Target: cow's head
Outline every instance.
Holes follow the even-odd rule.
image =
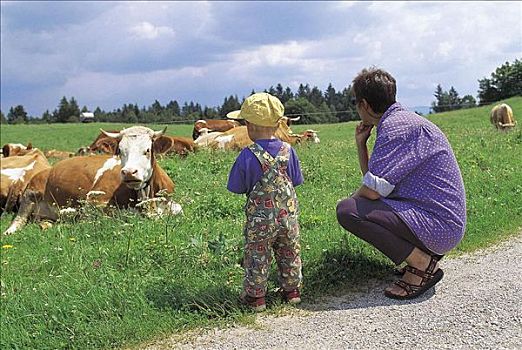
[[[115,153],[120,154],[121,162],[121,180],[128,187],[136,190],[145,188],[152,176],[155,163],[154,152],[161,152],[162,150],[156,147],[155,142],[164,134],[166,127],[161,131],[154,131],[146,127],[140,126],[136,126],[122,130],[118,133],[112,133],[101,130],[106,136],[117,141],[118,145]]]
[[[2,148],[2,153],[4,157],[17,156],[21,156],[25,155],[29,153],[33,150],[33,146],[30,142],[26,147],[22,144],[8,143],[9,144],[5,144]]]
[[[301,117],[299,115],[298,117],[290,118],[285,116],[281,118],[281,122],[286,124],[287,126],[291,126],[292,123],[300,120]]]
[[[317,131],[309,129],[302,133],[302,138],[307,141],[309,142],[316,143],[320,143],[320,140],[317,134]]]

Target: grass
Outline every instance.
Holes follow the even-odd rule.
[[[15,235],[1,238],[0,349],[77,349],[131,347],[142,342],[195,327],[252,321],[253,315],[237,303],[242,278],[241,259],[244,197],[226,192],[227,175],[237,153],[202,151],[183,159],[176,157],[162,159],[160,163],[177,184],[174,199],[183,204],[184,216],[153,221],[122,210],[111,218],[95,211],[82,220],[69,220],[44,231],[32,223]],[[360,176],[353,136],[356,122],[329,125],[314,125],[321,138],[321,144],[296,146],[306,182],[297,188],[301,206],[302,250],[305,298],[309,300],[336,290],[347,290],[368,278],[386,275],[392,266],[382,254],[340,228],[336,221],[335,210],[337,200],[346,197],[360,185]],[[489,106],[429,116],[448,136],[460,164],[466,188],[468,211],[468,223],[465,238],[453,253],[468,252],[493,244],[519,232],[522,225],[522,136],[520,125],[513,133],[497,133],[489,123]],[[1,125],[2,143],[31,141],[36,147],[73,151],[90,143],[101,127],[108,130],[125,126],[116,124],[59,125]],[[275,274],[269,284],[268,303],[272,311],[282,308],[275,292]],[[170,125],[167,132],[172,135],[191,135],[191,127],[187,125]],[[507,100],[520,120],[522,114],[522,97]],[[0,230],[5,230],[12,216],[4,215],[0,221]],[[297,124],[293,129],[300,131],[309,127]]]

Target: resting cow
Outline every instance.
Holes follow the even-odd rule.
[[[170,154],[172,153],[177,154],[183,157],[188,155],[191,152],[195,151],[196,146],[193,140],[185,137],[163,135],[155,141],[157,151],[156,154]],[[82,148],[76,153],[79,155],[98,153],[113,154],[117,146],[117,142],[103,133],[100,133],[91,145],[86,149]],[[109,133],[117,133],[120,131],[109,131]]]
[[[219,120],[208,119],[204,120],[199,120],[195,122],[193,130],[192,136],[194,141],[199,137],[201,133],[201,129],[205,129],[209,132],[224,132],[239,126],[242,125],[238,121],[232,120]]]
[[[491,112],[490,119],[491,123],[498,129],[504,131],[508,130],[516,126],[516,122],[512,110],[510,106],[504,103],[494,106]]]
[[[52,150],[46,151],[45,150],[45,155],[47,158],[62,159],[66,159],[74,156],[75,155],[73,152],[61,151],[53,149]]]
[[[246,126],[241,126],[215,136],[212,140],[208,142],[209,147],[214,149],[233,150],[240,150],[254,142],[249,138],[247,128]],[[288,143],[293,144],[299,143],[303,141],[307,141],[315,143],[319,143],[320,141],[317,135],[317,132],[313,130],[308,130],[301,134],[297,134],[293,133],[286,123],[280,123],[278,128],[275,133],[275,136],[281,140]],[[196,140],[197,144],[198,140]]]
[[[75,157],[63,160],[55,164],[46,175],[35,179],[29,185],[23,196],[18,213],[10,226],[3,234],[9,234],[13,233],[22,227],[32,215],[38,219],[57,220],[60,208],[69,207],[79,207],[82,201],[101,207],[112,205],[122,208],[140,206],[151,203],[155,214],[161,215],[166,212],[176,214],[181,212],[181,207],[176,203],[164,198],[157,198],[158,192],[172,193],[174,189],[174,183],[156,161],[154,154],[162,150],[155,141],[162,136],[165,130],[157,132],[143,126],[137,126],[125,129],[117,133],[103,132],[117,143],[117,155],[96,155],[85,157]],[[43,190],[40,183],[45,183]]]
[[[32,150],[33,148],[31,143],[28,143],[27,147],[22,144],[16,143],[6,143],[2,148],[2,156],[5,157],[18,156],[22,156],[26,154]]]
[[[1,166],[0,193],[0,213],[11,211],[19,204],[20,198],[25,189],[33,177],[38,173],[51,167],[48,161],[42,152],[38,149],[34,149],[22,156],[12,156],[2,159]]]

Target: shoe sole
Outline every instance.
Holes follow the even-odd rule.
[[[408,295],[403,296],[394,294],[387,291],[384,292],[384,295],[389,298],[399,300],[406,300],[413,299],[419,297],[423,294],[428,290],[433,287],[442,279],[444,275],[443,271],[439,268],[435,273],[433,278],[429,281],[422,287],[416,292]]]

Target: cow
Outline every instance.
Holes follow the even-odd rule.
[[[52,149],[52,150],[45,151],[44,155],[49,159],[49,158],[60,159],[58,160],[69,158],[74,156],[76,154],[72,152],[71,152],[55,150],[56,149]]]
[[[30,142],[26,147],[22,144],[16,143],[6,143],[2,148],[2,156],[4,157],[17,156],[22,156],[26,154],[32,150],[33,148],[32,144]]]
[[[185,137],[164,135],[156,141],[157,147],[159,149],[166,150],[161,154],[171,154],[173,153],[185,158],[189,153],[195,152],[197,146],[192,139]]]
[[[213,149],[232,150],[240,150],[254,142],[249,138],[247,128],[246,126],[241,126],[215,136],[212,140],[208,142],[208,146]],[[275,133],[275,137],[276,137],[285,142],[292,144],[300,143],[303,141],[310,141],[314,143],[319,143],[319,139],[315,130],[309,130],[301,134],[294,134],[285,122],[279,124],[279,126]]]
[[[224,132],[209,132],[209,130],[205,128],[201,128],[203,129],[200,129],[200,133],[199,137],[193,142],[199,147],[208,147],[214,140],[217,137],[224,134]]]
[[[155,139],[156,154],[170,154],[172,153],[177,154],[183,157],[187,156],[190,152],[194,152],[196,147],[195,142],[191,139],[186,137],[163,135],[156,140]],[[80,148],[77,153],[77,155],[81,155],[99,153],[112,154],[115,150],[118,142],[102,133],[100,133],[91,145],[87,148]],[[108,131],[111,133],[117,133],[120,131]]]
[[[0,213],[12,211],[19,204],[21,196],[28,184],[35,175],[40,172],[51,167],[44,154],[39,149],[34,149],[21,156],[10,156],[2,160],[1,164],[0,195]]]
[[[117,133],[101,132],[118,144],[114,155],[93,155],[85,157],[74,157],[63,160],[55,164],[45,175],[33,178],[23,196],[18,214],[4,234],[12,234],[21,228],[28,220],[32,216],[37,219],[43,219],[54,221],[58,219],[61,209],[65,207],[79,208],[83,202],[102,208],[109,206],[115,206],[121,208],[151,206],[154,212],[150,215],[166,213],[177,214],[182,212],[181,206],[173,201],[158,196],[163,193],[174,193],[174,183],[156,161],[155,153],[161,150],[155,141],[163,135],[165,131],[154,131],[144,126],[135,126],[122,130]],[[41,183],[46,183],[42,191]]]
[[[192,137],[194,141],[199,137],[201,133],[201,129],[205,128],[210,132],[224,132],[239,126],[241,126],[240,122],[233,120],[219,120],[208,119],[204,120],[197,120],[194,124],[193,132]]]
[[[504,103],[494,106],[491,111],[490,120],[497,130],[507,131],[515,127],[516,123],[512,110],[510,106]]]

